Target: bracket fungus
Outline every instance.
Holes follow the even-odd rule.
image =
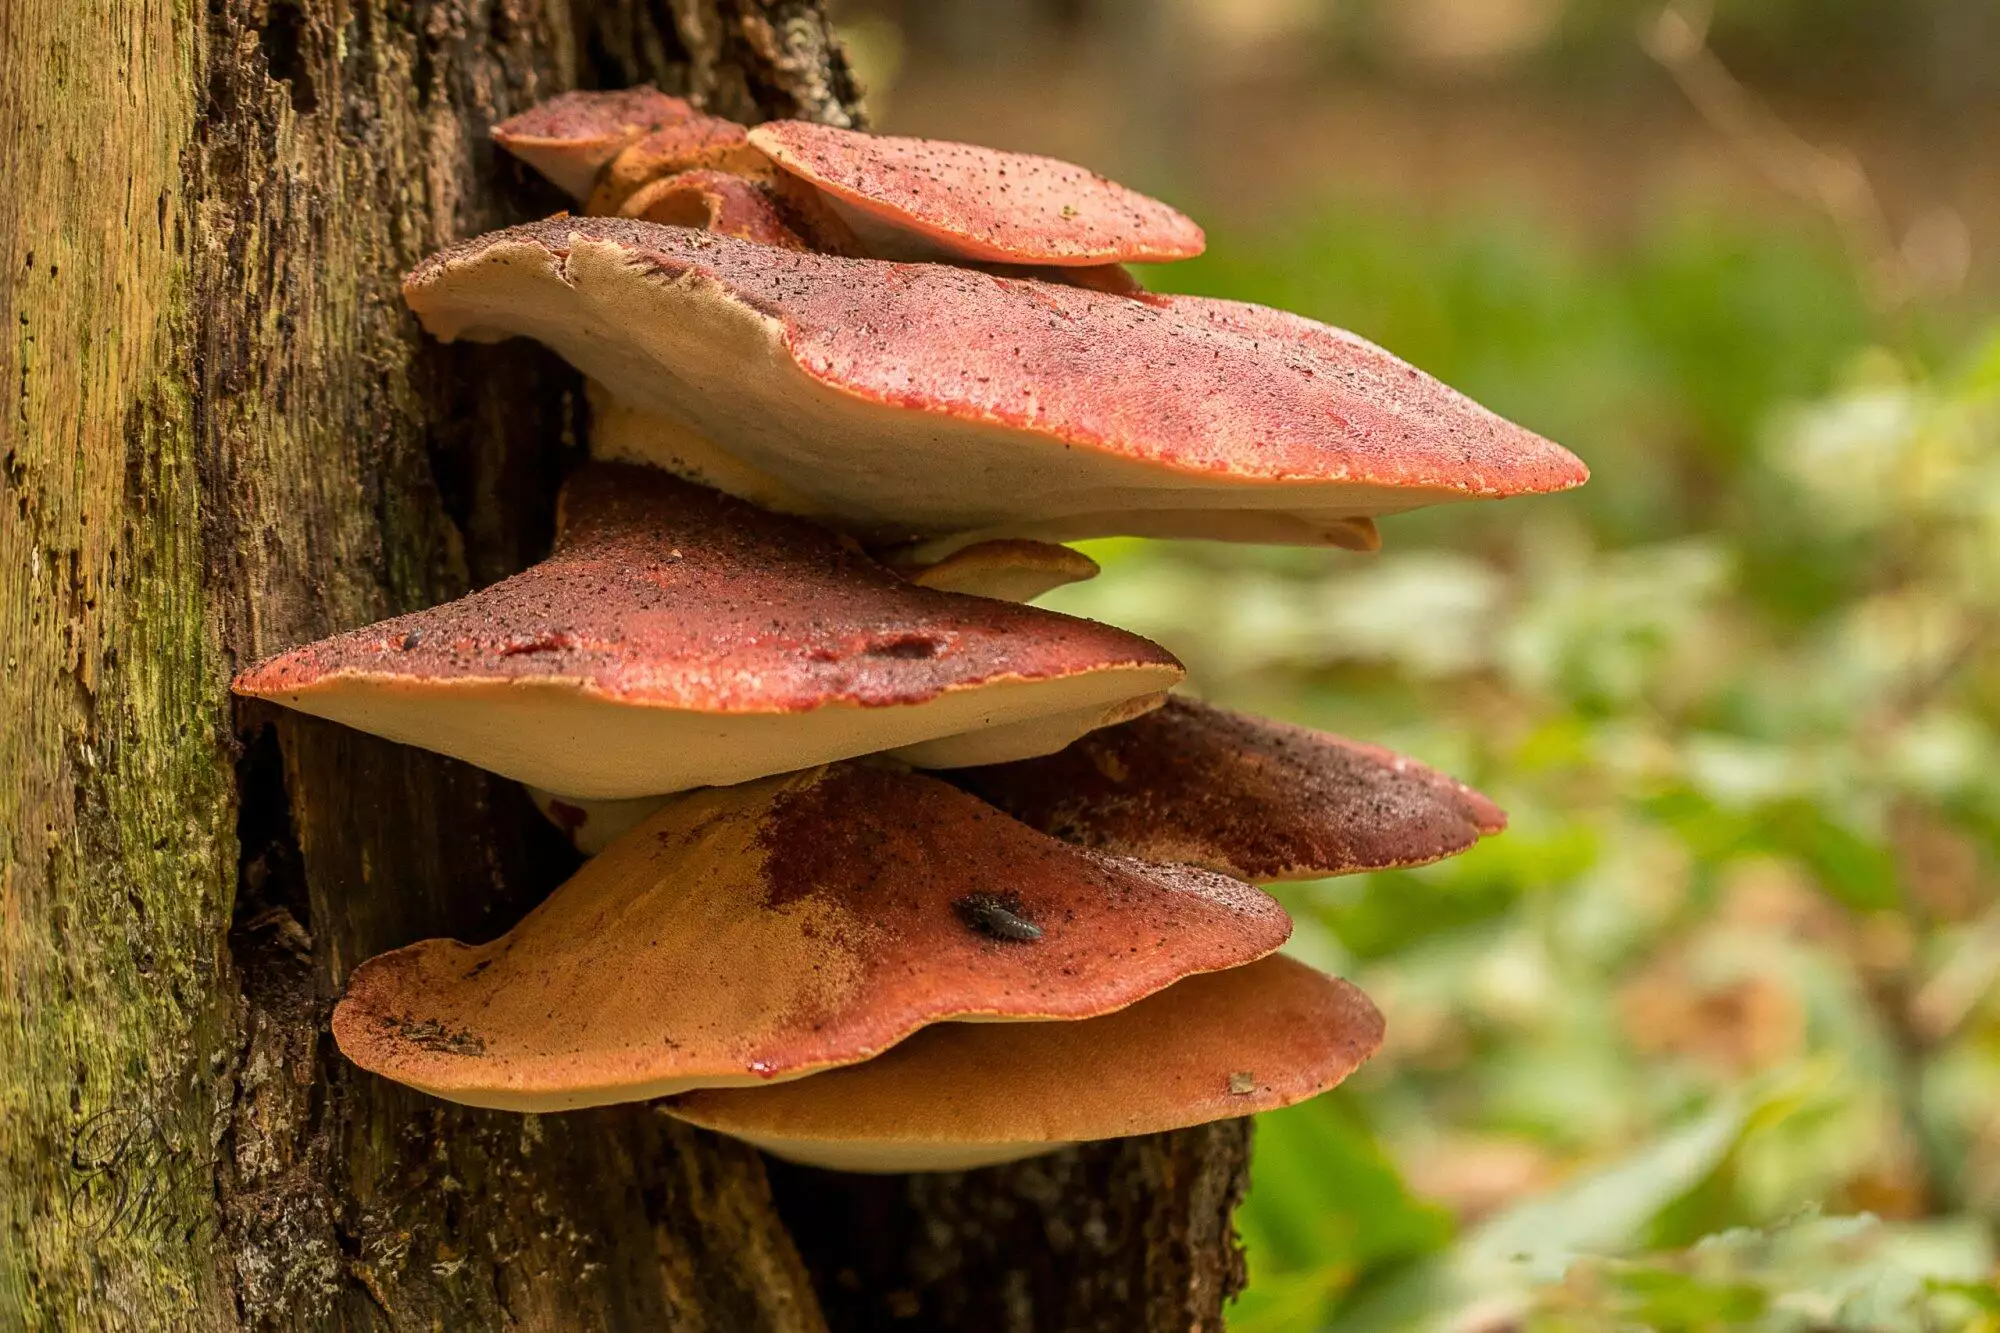
[[[1089,730],[1155,705],[1183,672],[1168,652],[1132,634],[1056,613],[924,588],[906,581],[830,533],[650,470],[599,463],[578,474],[565,490],[558,547],[545,562],[468,597],[300,647],[241,673],[235,690],[447,754],[562,795],[612,800],[740,781],[881,750],[939,767],[1048,753]]]
[[[624,90],[604,92],[576,91],[557,95],[496,126],[491,136],[502,148],[521,159],[580,202],[589,196],[600,171],[631,145],[658,127],[675,124],[697,114],[687,100],[666,95],[647,84]]]
[[[733,174],[789,218],[789,228],[816,249],[843,255],[957,261],[1130,294],[1141,290],[1121,264],[1188,259],[1204,249],[1203,232],[1191,219],[1160,202],[1066,161],[960,143],[874,135],[801,121],[777,121],[749,129],[645,88],[625,92],[569,93],[502,123],[492,132],[496,142],[549,177],[594,215],[679,220],[657,215],[641,196],[691,170]]]
[[[750,129],[747,139],[781,170],[819,190],[872,256],[888,259],[980,262],[1061,267],[1178,260],[1200,255],[1206,242],[1201,227],[1171,207],[1078,166],[1052,158],[945,141],[877,135],[801,121],[774,121]]]
[[[1375,544],[1371,516],[1447,501],[1549,492],[1580,484],[1586,472],[1568,451],[1502,419],[1355,335],[1238,303],[1176,298],[1148,303],[1069,286],[997,277],[947,265],[894,263],[799,252],[632,219],[559,217],[487,234],[427,259],[405,280],[405,298],[429,332],[447,340],[533,336],[561,353],[629,411],[597,430],[593,445],[730,489],[740,473],[775,481],[749,498],[817,518],[879,543],[925,538],[1171,536],[1363,547]]]
[[[1017,1160],[1080,1142],[1169,1130],[1289,1106],[1337,1086],[1381,1046],[1383,1017],[1357,988],[1281,955],[1236,968],[1193,976],[1113,1014],[1069,1023],[946,1025],[927,1028],[870,1061],[794,1083],[771,1087],[700,1090],[666,1099],[663,1110],[705,1128],[743,1139],[776,1156],[811,1166],[866,1172],[959,1170]]]
[[[339,1046],[361,1066],[462,1103],[539,1110],[658,1098],[663,1111],[805,1163],[856,1170],[957,1169],[1284,1106],[1335,1086],[1380,1045],[1383,1019],[1357,989],[1278,956],[1290,920],[1252,883],[1420,864],[1467,849],[1506,820],[1475,790],[1384,749],[1167,696],[1184,673],[1166,649],[1117,629],[1020,604],[1099,569],[1061,540],[1125,534],[1374,549],[1375,517],[1429,504],[1560,491],[1586,480],[1582,462],[1352,333],[1245,302],[1144,293],[1121,265],[1197,254],[1202,230],[1166,205],[1053,159],[783,122],[747,129],[650,89],[557,97],[494,132],[587,209],[466,240],[422,262],[404,284],[422,326],[442,340],[536,337],[589,376],[592,458],[563,491],[555,551],[539,565],[458,601],[309,644],[242,672],[235,690],[463,758],[522,781],[592,861],[497,942],[422,941],[361,964],[334,1012]]]
[[[1174,696],[1161,708],[1131,721],[1092,732],[1056,754],[995,766],[956,770],[951,780],[1030,825],[1074,844],[1141,859],[1204,866],[1257,884],[1424,865],[1458,853],[1505,828],[1505,812],[1471,787],[1387,749]]]
[[[1466,784],[1388,749],[1171,695],[1162,706],[1130,721],[1094,730],[1056,753],[1009,763],[956,768],[944,774],[946,780],[1044,833],[1078,846],[1157,863],[1197,866],[1258,884],[1418,866],[1458,854],[1505,828],[1505,812]],[[609,802],[565,801],[537,793],[539,807],[586,856],[596,854],[659,807],[664,798]]]
[[[847,764],[677,797],[584,868],[502,939],[480,947],[430,940],[370,960],[354,973],[334,1018],[336,1040],[355,1063],[451,1100],[498,1108],[548,1110],[644,1099],[691,1088],[763,1084],[868,1059],[932,1022],[1081,1020],[1114,1011],[1195,973],[1235,967],[1272,953],[1290,933],[1285,912],[1259,890],[1217,874],[1102,855],[1058,843],[932,777],[875,765]]]

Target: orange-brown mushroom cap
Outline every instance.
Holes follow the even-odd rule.
[[[1024,822],[1069,842],[1140,859],[1202,866],[1254,882],[1273,882],[1419,865],[1454,855],[1505,827],[1505,813],[1479,792],[1416,761],[1386,749],[1176,696],[1146,716],[1084,736],[1059,753],[1008,764],[954,771],[951,780]]]
[[[1354,545],[1357,519],[1438,502],[1554,491],[1580,484],[1588,473],[1568,451],[1502,419],[1355,335],[1237,303],[1136,299],[959,269],[790,252],[683,229],[612,218],[556,218],[484,236],[427,259],[405,282],[405,296],[429,330],[446,339],[531,335],[556,348],[627,408],[618,438],[593,438],[593,447],[669,463],[689,438],[784,486],[793,505],[881,542],[931,536],[1068,538],[1125,534]],[[645,421],[667,422],[665,445],[646,438]]]
[[[557,95],[493,127],[492,138],[506,151],[524,161],[580,202],[590,196],[599,171],[631,144],[649,132],[698,115],[688,102],[646,85],[615,91],[577,91]]]
[[[935,1026],[924,1030],[871,1061],[782,1086],[695,1091],[668,1099],[662,1109],[694,1124],[742,1139],[789,1161],[851,1171],[959,1170],[1023,1158],[1078,1142],[1164,1131],[1281,1108],[1315,1096],[1341,1083],[1380,1047],[1382,1016],[1357,988],[1278,955],[1234,969],[1194,976],[1111,1015],[1068,1023]]]
[[[357,968],[333,1017],[336,1041],[356,1064],[440,1096],[477,1105],[538,1111],[637,1100],[692,1088],[764,1084],[870,1058],[931,1022],[1080,1020],[1116,1010],[1194,973],[1237,966],[1271,953],[1290,933],[1285,913],[1261,891],[1209,872],[1153,866],[1064,846],[930,777],[879,766],[850,764],[680,796],[589,864],[498,942],[476,947],[434,939],[377,957]]]
[[[1052,612],[916,587],[817,525],[773,515],[651,469],[599,464],[581,471],[564,490],[564,530],[549,560],[466,598],[293,649],[239,675],[235,690],[445,753],[557,793],[608,800],[732,782],[887,749],[930,767],[1049,752],[1088,730],[1151,706],[1183,673],[1166,651],[1129,633]]]
[[[1075,266],[1177,260],[1200,254],[1205,241],[1200,227],[1171,207],[1073,164],[1046,157],[936,140],[876,135],[800,121],[776,121],[752,128],[749,140],[781,168],[820,189],[873,254],[883,257]]]

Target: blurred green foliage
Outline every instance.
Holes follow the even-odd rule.
[[[1212,237],[1212,257],[1155,275],[1186,289],[1267,302],[1357,329],[1582,454],[1597,474],[1581,493],[1392,519],[1379,557],[1213,545],[1094,543],[1105,577],[1052,595],[1048,604],[1128,625],[1175,647],[1208,697],[1396,746],[1481,786],[1511,810],[1510,832],[1447,864],[1289,887],[1299,955],[1359,980],[1389,1016],[1389,1046],[1347,1089],[1263,1120],[1244,1229],[1254,1282],[1233,1316],[1238,1333],[1300,1329],[2000,1330],[1995,1241],[2000,1212],[2000,531],[2000,337],[1873,315],[1833,248],[1691,220],[1618,247],[1585,251],[1519,222],[1415,222],[1329,206],[1275,234]]]

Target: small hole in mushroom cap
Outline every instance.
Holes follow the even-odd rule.
[[[867,656],[905,660],[922,660],[937,657],[945,650],[946,644],[942,638],[921,632],[877,639],[869,643],[864,651]]]
[[[579,641],[575,635],[565,631],[552,631],[532,635],[514,637],[499,645],[498,652],[503,657],[570,650],[579,646]]]

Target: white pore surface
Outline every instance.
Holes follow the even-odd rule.
[[[1122,720],[1157,703],[1180,676],[1171,666],[1110,667],[1053,679],[1010,680],[953,689],[920,703],[868,708],[835,704],[797,713],[713,713],[652,705],[607,697],[574,680],[419,681],[358,673],[340,673],[305,691],[272,696],[275,702],[387,738],[437,751],[559,795],[607,800],[664,794],[699,786],[726,785],[887,750],[921,766],[944,767],[989,763],[1053,753],[1090,730]]]
[[[605,140],[587,151],[580,151],[573,142],[565,140],[516,139],[507,144],[507,151],[528,164],[576,200],[581,201],[591,195],[598,172],[630,143],[627,137],[613,137]]]

